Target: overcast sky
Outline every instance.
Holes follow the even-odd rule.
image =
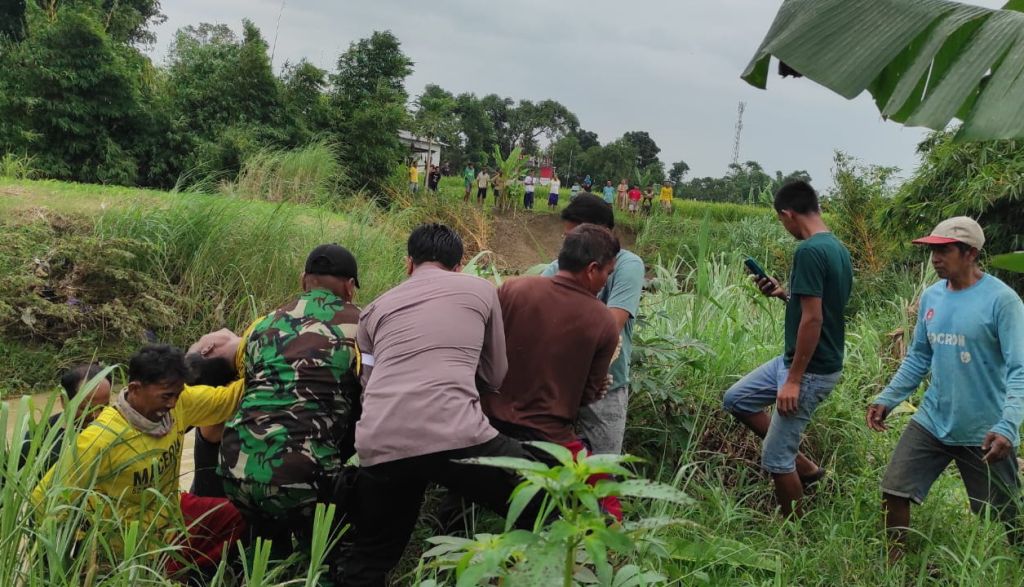
[[[517,99],[556,99],[578,115],[583,128],[597,132],[603,144],[631,130],[647,130],[662,149],[660,156],[667,166],[681,159],[690,164],[693,176],[721,176],[732,159],[738,101],[746,102],[739,160],[758,160],[768,171],[806,169],[821,189],[830,185],[832,152],[839,148],[869,163],[896,165],[908,176],[916,165],[915,146],[925,133],[882,120],[867,94],[850,102],[806,80],[782,79],[771,73],[768,92],[752,88],[738,78],[766,32],[782,0],[504,0],[432,0],[164,0],[162,9],[168,20],[157,29],[158,43],[150,50],[156,61],[163,61],[175,29],[200,22],[226,23],[239,32],[243,17],[254,21],[274,48],[274,67],[305,57],[322,68],[333,70],[338,55],[352,42],[377,30],[391,29],[415,64],[406,89],[414,97],[430,82],[453,92],[495,93]],[[1005,0],[973,0],[977,4],[998,8]]]

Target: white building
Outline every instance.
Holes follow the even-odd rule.
[[[425,172],[427,163],[431,165],[439,165],[441,156],[441,148],[447,145],[436,140],[432,140],[417,136],[406,130],[399,130],[398,135],[399,141],[408,148],[408,153],[407,158],[415,158],[417,165],[421,171]]]

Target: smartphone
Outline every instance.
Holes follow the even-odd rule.
[[[748,270],[759,279],[767,278],[768,276],[764,270],[753,258],[748,256],[744,261],[744,263]]]

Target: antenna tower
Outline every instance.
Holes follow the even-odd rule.
[[[732,164],[739,164],[739,158],[741,138],[743,127],[743,117],[745,109],[745,102],[741,100],[738,104],[737,113],[737,118],[735,130],[734,147],[733,151]]]

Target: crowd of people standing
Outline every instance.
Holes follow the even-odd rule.
[[[538,186],[546,188],[548,209],[556,211],[562,200],[563,181],[555,171],[550,178],[543,179],[536,174],[534,169],[528,169],[521,176],[507,177],[500,169],[484,166],[478,167],[470,161],[459,175],[464,184],[464,201],[468,203],[475,192],[477,206],[481,206],[487,201],[488,195],[492,195],[496,205],[504,202],[511,186],[517,184],[522,186],[523,197],[522,204],[524,209],[534,209],[536,194]],[[650,215],[655,211],[654,201],[657,196],[660,211],[670,215],[673,210],[673,183],[665,180],[661,185],[653,184],[641,192],[641,186],[628,184],[626,179],[622,179],[616,189],[609,178],[601,190],[601,197],[609,204],[620,210],[635,214]],[[568,201],[572,201],[582,194],[592,195],[594,187],[592,177],[588,174],[581,179],[577,177],[569,186]],[[441,167],[432,164],[428,166],[426,185],[428,191],[436,194],[442,175],[447,174]],[[412,194],[418,193],[420,186],[420,169],[414,160],[408,167],[409,189]]]

